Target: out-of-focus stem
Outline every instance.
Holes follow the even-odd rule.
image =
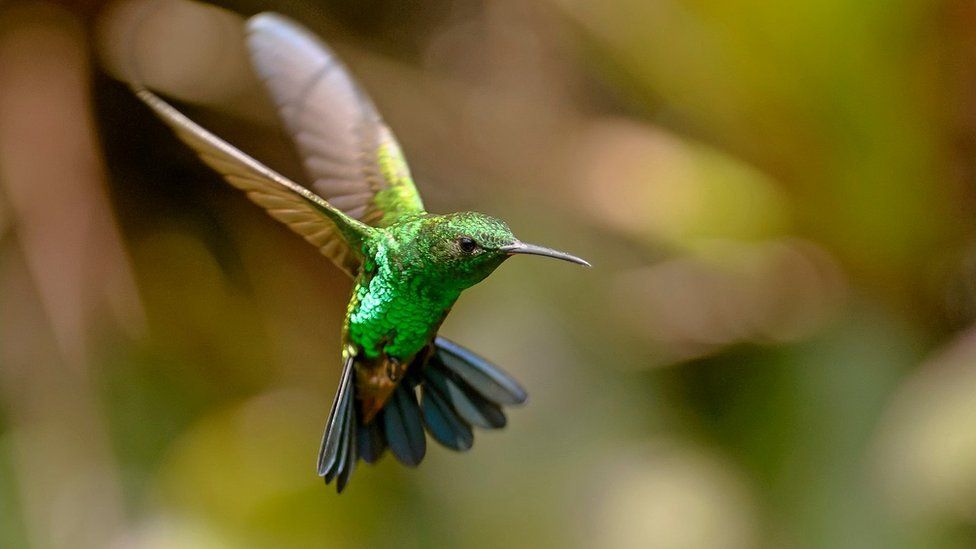
[[[0,387],[10,420],[13,459],[20,496],[21,512],[32,547],[105,547],[118,541],[124,532],[121,490],[93,378],[90,342],[96,320],[113,311],[121,326],[139,328],[143,321],[135,286],[108,202],[90,108],[88,45],[79,23],[70,14],[44,3],[27,3],[0,11],[0,191],[5,195],[13,236],[0,251]]]

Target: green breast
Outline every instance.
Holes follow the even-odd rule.
[[[367,358],[375,358],[383,354],[403,360],[410,358],[424,347],[436,333],[445,316],[459,295],[460,291],[438,285],[437,278],[425,270],[422,265],[392,261],[380,250],[376,262],[375,273],[362,275],[358,279],[347,315],[348,339],[353,343],[361,347]]]

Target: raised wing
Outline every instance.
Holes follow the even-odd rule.
[[[205,163],[218,172],[233,186],[245,192],[249,199],[267,210],[269,214],[303,237],[354,278],[361,261],[359,250],[364,238],[375,229],[347,216],[314,193],[272,170],[204,129],[147,89],[134,85],[134,92],[144,102],[170,127],[183,142],[192,148]]]
[[[302,156],[307,173],[313,181],[311,189],[334,206],[350,216],[372,226],[385,227],[406,215],[424,212],[423,206],[395,137],[379,115],[370,99],[359,87],[343,65],[330,49],[307,30],[291,20],[277,14],[262,13],[247,21],[247,40],[253,66],[265,84],[278,109],[281,118]]]

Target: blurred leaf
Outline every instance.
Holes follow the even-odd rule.
[[[753,240],[782,235],[792,224],[789,202],[773,182],[756,170],[728,156],[704,146],[686,141],[659,130],[622,120],[600,120],[585,130],[577,160],[577,169],[581,174],[578,191],[582,200],[593,206],[588,212],[596,223],[605,224],[639,238],[683,248],[693,247],[700,242],[715,238]]]
[[[938,351],[913,375],[904,381],[889,405],[876,444],[875,455],[878,477],[893,509],[917,527],[948,521],[965,524],[972,528],[976,523],[976,408],[976,334],[970,329]]]
[[[674,441],[662,440],[647,448],[635,448],[616,457],[615,462],[605,464],[606,476],[598,493],[588,504],[587,516],[591,522],[593,545],[612,548],[681,549],[747,549],[755,546],[757,539],[757,513],[746,484],[729,464],[701,449]]]

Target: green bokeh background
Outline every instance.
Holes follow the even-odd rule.
[[[230,1],[209,5],[180,0],[16,2],[0,5],[0,547],[281,547],[966,548],[976,544],[976,5],[958,0],[922,2],[636,0]],[[431,445],[422,467],[408,471],[388,457],[375,467],[361,466],[341,498],[315,476],[314,457],[338,376],[338,336],[350,284],[334,266],[210,173],[114,77],[134,61],[151,84],[199,122],[284,173],[301,178],[300,167],[244,57],[239,19],[269,9],[299,19],[332,44],[373,97],[400,140],[430,210],[478,210],[504,218],[523,239],[571,251],[592,261],[592,270],[520,257],[462,296],[442,332],[492,359],[523,381],[531,396],[502,432],[478,433],[473,451],[462,455]]]

